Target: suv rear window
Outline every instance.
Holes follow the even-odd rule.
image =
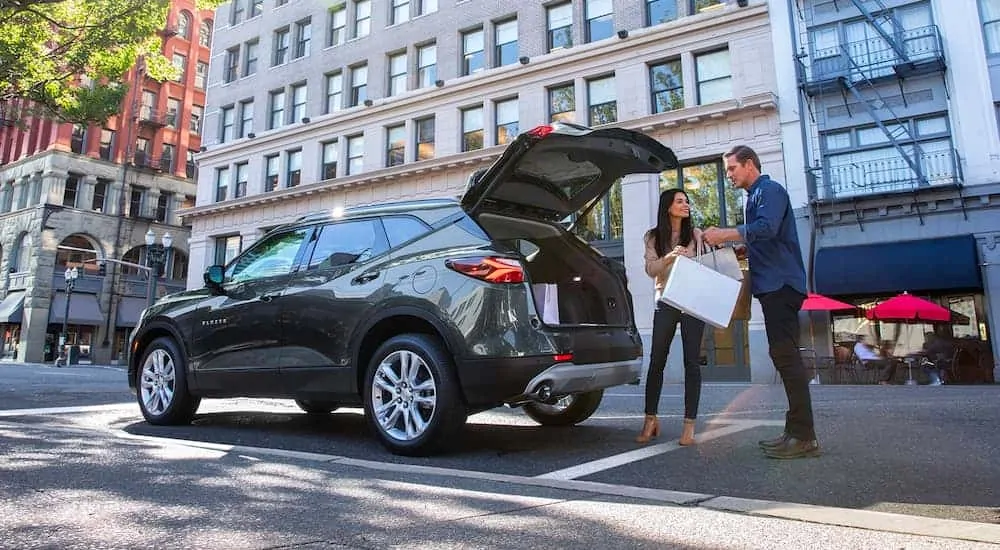
[[[430,227],[419,219],[411,216],[389,216],[382,219],[383,223],[388,239],[390,247],[395,247],[405,242],[420,236],[430,231]]]

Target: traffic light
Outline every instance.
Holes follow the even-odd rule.
[[[106,262],[99,262],[98,265],[98,271],[100,276],[106,276]]]

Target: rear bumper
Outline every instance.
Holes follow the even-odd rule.
[[[604,389],[609,387],[639,382],[641,374],[642,360],[638,358],[631,360],[588,364],[560,363],[554,365],[532,378],[524,388],[523,396],[537,395],[541,390],[554,396],[587,392]]]

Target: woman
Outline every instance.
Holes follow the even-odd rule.
[[[661,301],[660,297],[671,269],[678,256],[694,257],[696,244],[701,241],[701,231],[693,227],[689,199],[683,189],[669,189],[661,194],[658,208],[657,225],[645,234],[645,272],[655,280],[656,298],[650,359],[645,390],[645,418],[642,430],[636,441],[642,445],[660,434],[657,412],[663,381],[663,374],[669,349],[678,323],[680,323],[683,348],[685,392],[683,430],[678,444],[689,445],[694,444],[694,429],[699,403],[701,388],[701,374],[699,362],[701,342],[705,323]]]

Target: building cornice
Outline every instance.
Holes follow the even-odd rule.
[[[495,161],[506,147],[501,145],[479,150],[451,155],[437,159],[415,162],[400,166],[375,170],[356,175],[322,181],[202,206],[180,210],[176,213],[188,223],[194,218],[265,205],[281,201],[294,199],[402,178],[466,167],[471,171],[476,167]],[[683,126],[723,120],[733,116],[758,111],[776,111],[778,97],[770,91],[707,105],[703,105],[650,115],[613,124],[613,126],[637,130],[648,133],[663,129],[676,129]]]
[[[531,59],[527,65],[514,65],[491,69],[487,73],[460,77],[446,81],[443,87],[412,90],[401,95],[374,99],[372,106],[358,106],[328,114],[312,117],[308,124],[297,123],[280,129],[261,132],[254,138],[241,138],[228,143],[207,145],[207,150],[196,155],[198,162],[212,163],[219,159],[228,159],[235,153],[246,154],[246,149],[267,150],[284,144],[290,137],[302,134],[334,135],[366,126],[373,120],[411,117],[416,111],[429,111],[428,107],[452,101],[455,96],[488,97],[512,79],[523,85],[524,81],[544,80],[548,72],[557,71],[561,74],[576,74],[586,69],[575,70],[574,65],[594,65],[597,58],[600,64],[647,55],[652,46],[666,58],[704,46],[704,33],[714,33],[721,41],[769,24],[766,2],[742,8],[734,7],[718,11],[688,16],[656,26],[630,30],[627,38],[585,44],[543,55],[541,60]],[[668,52],[660,47],[665,39],[672,40],[675,47]]]

